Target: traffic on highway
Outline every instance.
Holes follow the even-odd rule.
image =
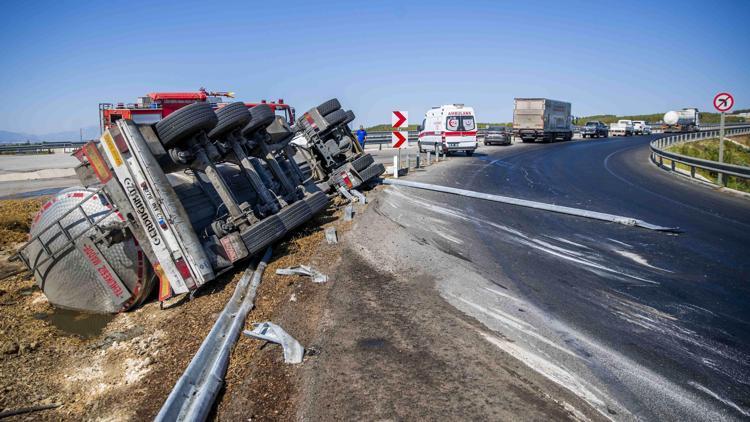
[[[0,36],[9,63],[1,69],[10,101],[0,106],[0,419],[138,421],[264,420],[750,421],[750,108],[746,58],[727,46],[750,35],[743,20],[749,6],[636,2],[614,20],[611,8],[596,4],[419,5],[413,4],[229,4],[223,9],[188,0],[177,6],[166,2],[104,12],[99,6],[82,4],[6,5],[8,24]],[[709,34],[694,30],[697,23],[723,28]]]

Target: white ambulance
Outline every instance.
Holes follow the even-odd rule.
[[[420,152],[433,151],[439,148],[445,153],[456,151],[464,151],[467,156],[471,156],[478,146],[476,137],[477,133],[475,114],[473,107],[467,107],[462,104],[451,104],[432,108],[425,113],[425,117],[419,128],[419,135],[418,146]]]

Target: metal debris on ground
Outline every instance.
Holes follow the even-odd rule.
[[[336,244],[338,243],[337,234],[335,227],[329,227],[324,230],[326,231],[325,232],[326,240],[328,244]]]
[[[246,330],[242,333],[247,336],[270,342],[276,343],[281,345],[283,349],[284,359],[286,363],[301,363],[303,359],[305,349],[298,341],[279,326],[270,322],[263,322],[261,323],[253,323],[255,328],[252,330]]]
[[[353,218],[354,210],[352,205],[350,204],[346,206],[344,210],[344,220],[347,221],[351,221]]]
[[[350,193],[357,198],[357,199],[361,204],[365,204],[367,203],[365,195],[359,191],[355,189],[350,189]]]
[[[276,274],[281,275],[302,275],[311,277],[313,282],[318,283],[324,283],[328,281],[328,276],[308,266],[304,265],[298,266],[279,269],[276,270]]]

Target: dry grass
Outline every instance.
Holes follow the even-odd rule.
[[[4,251],[15,246],[18,243],[26,241],[32,219],[45,199],[43,198],[35,198],[31,199],[22,199],[0,200],[0,251]]]
[[[692,157],[715,161],[718,161],[719,155],[719,143],[718,139],[709,139],[704,141],[689,142],[675,145],[667,149],[668,151]],[[731,164],[743,166],[750,166],[750,135],[731,137],[732,142],[725,142],[724,147],[724,162]],[[746,192],[750,192],[750,181],[744,179],[728,176],[726,186],[730,188]],[[716,183],[718,179],[718,173],[696,169],[696,173]],[[690,167],[677,163],[677,167],[689,171]],[[665,160],[665,165],[669,165],[668,160]]]

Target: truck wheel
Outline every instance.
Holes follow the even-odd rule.
[[[267,104],[261,104],[250,109],[251,120],[242,130],[242,136],[249,137],[259,130],[267,127],[274,121],[275,115],[272,109]]]
[[[531,143],[535,142],[535,139],[522,138],[522,142],[525,143]]]
[[[471,157],[473,155],[474,151],[472,150],[466,150],[465,152],[467,157]]]
[[[181,142],[190,138],[203,131],[209,131],[216,126],[218,119],[211,106],[207,103],[198,102],[188,105],[174,112],[162,120],[155,124],[155,130],[161,142],[165,147],[170,148]]]
[[[339,110],[334,111],[329,114],[325,115],[325,120],[328,122],[329,126],[334,126],[339,124],[346,120],[347,114],[344,110],[339,109]]]
[[[348,110],[347,112],[346,110],[346,117],[343,122],[344,125],[346,125],[350,123],[354,120],[355,120],[356,116],[352,110]]]
[[[362,181],[363,184],[381,175],[385,172],[385,167],[380,163],[375,163],[358,173],[358,175]]]
[[[373,156],[369,154],[365,154],[351,162],[352,167],[358,172],[363,170],[369,166],[374,162]]]
[[[218,139],[223,137],[235,130],[245,126],[251,121],[251,115],[246,105],[242,102],[235,102],[219,109],[215,112],[219,122],[216,125],[208,134],[209,138],[214,139]]]
[[[323,116],[324,116],[342,108],[337,98],[333,98],[320,104],[317,108],[318,112]]]

